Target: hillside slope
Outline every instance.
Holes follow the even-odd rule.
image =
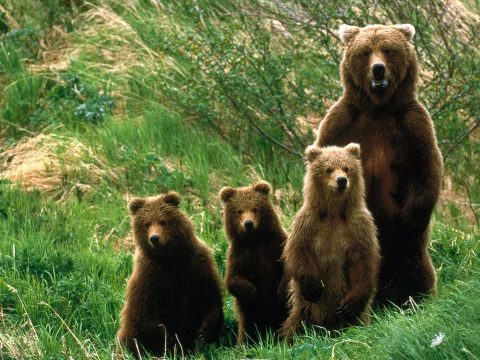
[[[198,234],[214,249],[218,267],[224,273],[227,244],[221,221],[221,207],[217,193],[223,185],[239,186],[262,178],[272,183],[283,225],[287,227],[300,206],[304,164],[299,154],[315,138],[313,133],[326,110],[341,93],[338,70],[341,48],[336,31],[340,24],[395,23],[411,22],[418,29],[415,40],[422,69],[419,95],[433,116],[446,167],[443,195],[433,219],[431,251],[438,274],[439,297],[402,309],[377,310],[371,327],[350,329],[337,338],[310,333],[297,338],[291,347],[268,339],[257,346],[235,346],[232,297],[225,298],[226,325],[221,347],[200,348],[197,357],[229,359],[247,358],[414,359],[480,359],[480,294],[479,225],[480,95],[480,8],[473,2],[428,0],[388,1],[372,6],[368,1],[270,1],[191,0],[185,2],[144,0],[120,1],[6,0],[0,3],[0,247],[0,359],[111,359],[126,280],[131,270],[132,246],[126,200],[133,195],[150,195],[174,189],[182,194],[182,208],[192,217]]]

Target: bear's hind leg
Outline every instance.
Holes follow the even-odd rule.
[[[406,304],[410,298],[417,302],[427,295],[436,295],[436,278],[435,269],[429,256],[426,252],[409,258],[405,260],[389,271],[385,276],[381,276],[376,302],[378,305],[387,305],[391,302],[399,306]]]
[[[294,308],[288,317],[282,325],[279,331],[279,337],[284,340],[288,343],[291,344],[293,340],[293,335],[301,332],[302,328],[302,323],[303,319],[302,319],[300,311],[294,311]]]

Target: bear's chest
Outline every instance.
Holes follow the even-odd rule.
[[[243,248],[240,256],[238,252],[234,255],[237,257],[237,267],[242,276],[246,277],[250,281],[258,286],[271,285],[272,281],[277,280],[278,274],[280,274],[282,270],[282,265],[280,261],[282,250],[281,246],[273,243],[271,244],[266,242],[263,244],[255,244],[255,246]],[[241,263],[238,262],[238,258],[242,259]]]
[[[392,164],[394,159],[395,150],[387,134],[381,131],[367,135],[361,142],[361,152],[362,164],[364,171],[364,176],[367,188],[371,186],[374,181],[382,184],[385,186],[393,185],[394,175],[392,168]]]
[[[394,199],[393,194],[397,194],[398,182],[399,180],[397,175],[396,166],[400,157],[398,145],[401,140],[401,134],[395,123],[395,118],[387,116],[381,119],[373,119],[363,115],[358,119],[355,131],[351,133],[358,135],[351,141],[356,141],[360,143],[361,149],[361,155],[364,177],[369,204],[380,201],[384,210],[390,213],[395,213],[398,209],[398,205]],[[371,199],[374,197],[375,201]]]
[[[350,239],[345,221],[339,217],[334,218],[328,218],[320,224],[319,230],[316,238],[314,242],[315,246],[313,251],[314,255],[316,271],[318,276],[321,280],[325,288],[329,289],[329,292],[336,292],[340,291],[344,283],[344,267],[346,260],[346,252],[348,248]]]
[[[348,240],[347,228],[345,222],[346,221],[339,216],[335,217],[328,217],[320,222],[317,235],[314,241],[314,249],[317,258],[322,262],[329,262],[336,259],[339,259],[345,251]]]

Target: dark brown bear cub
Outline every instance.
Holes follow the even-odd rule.
[[[285,240],[287,236],[272,205],[268,199],[268,195],[271,189],[269,184],[265,182],[260,182],[252,186],[234,189],[230,187],[223,188],[220,192],[220,196],[224,205],[224,217],[226,233],[230,242],[227,267],[226,282],[228,290],[236,299],[236,309],[238,320],[238,342],[243,343],[247,338],[254,341],[258,339],[258,335],[264,335],[268,330],[276,332],[286,317],[286,288],[282,286],[283,264],[281,257]]]
[[[364,172],[368,208],[372,212],[378,231],[382,257],[377,298],[377,303],[384,304],[391,302],[401,305],[411,298],[418,300],[423,294],[436,293],[436,275],[428,252],[430,219],[440,191],[442,168],[442,159],[437,143],[433,124],[428,112],[417,99],[416,90],[419,68],[413,41],[415,30],[411,24],[389,26],[375,25],[360,28],[353,26],[341,25],[339,34],[345,48],[340,71],[344,91],[342,96],[329,110],[319,127],[316,146],[344,146],[351,142],[359,143],[362,149],[362,164]]]
[[[344,148],[335,147],[321,148],[312,145],[306,149],[307,169],[304,184],[304,203],[294,220],[284,251],[286,274],[290,279],[290,315],[282,326],[281,335],[289,340],[294,332],[301,330],[302,322],[323,327],[330,330],[337,330],[351,324],[365,324],[369,322],[370,308],[376,289],[379,264],[379,249],[375,226],[371,215],[366,206],[364,198],[364,184],[360,159],[360,149],[358,144],[350,144]]]
[[[128,205],[131,215],[136,248],[133,272],[128,281],[126,292],[126,301],[121,316],[121,325],[117,335],[118,342],[139,357],[146,351],[161,357],[167,352],[191,352],[194,348],[194,341],[198,338],[206,344],[218,340],[223,323],[223,317],[221,283],[211,251],[194,233],[193,223],[178,208],[180,199],[177,193],[171,192],[164,195],[150,198],[133,198]]]

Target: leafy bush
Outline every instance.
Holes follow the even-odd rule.
[[[93,123],[104,119],[106,115],[110,113],[114,105],[113,97],[103,94],[96,97],[89,99],[85,102],[77,106],[74,113],[77,117],[88,122]]]

